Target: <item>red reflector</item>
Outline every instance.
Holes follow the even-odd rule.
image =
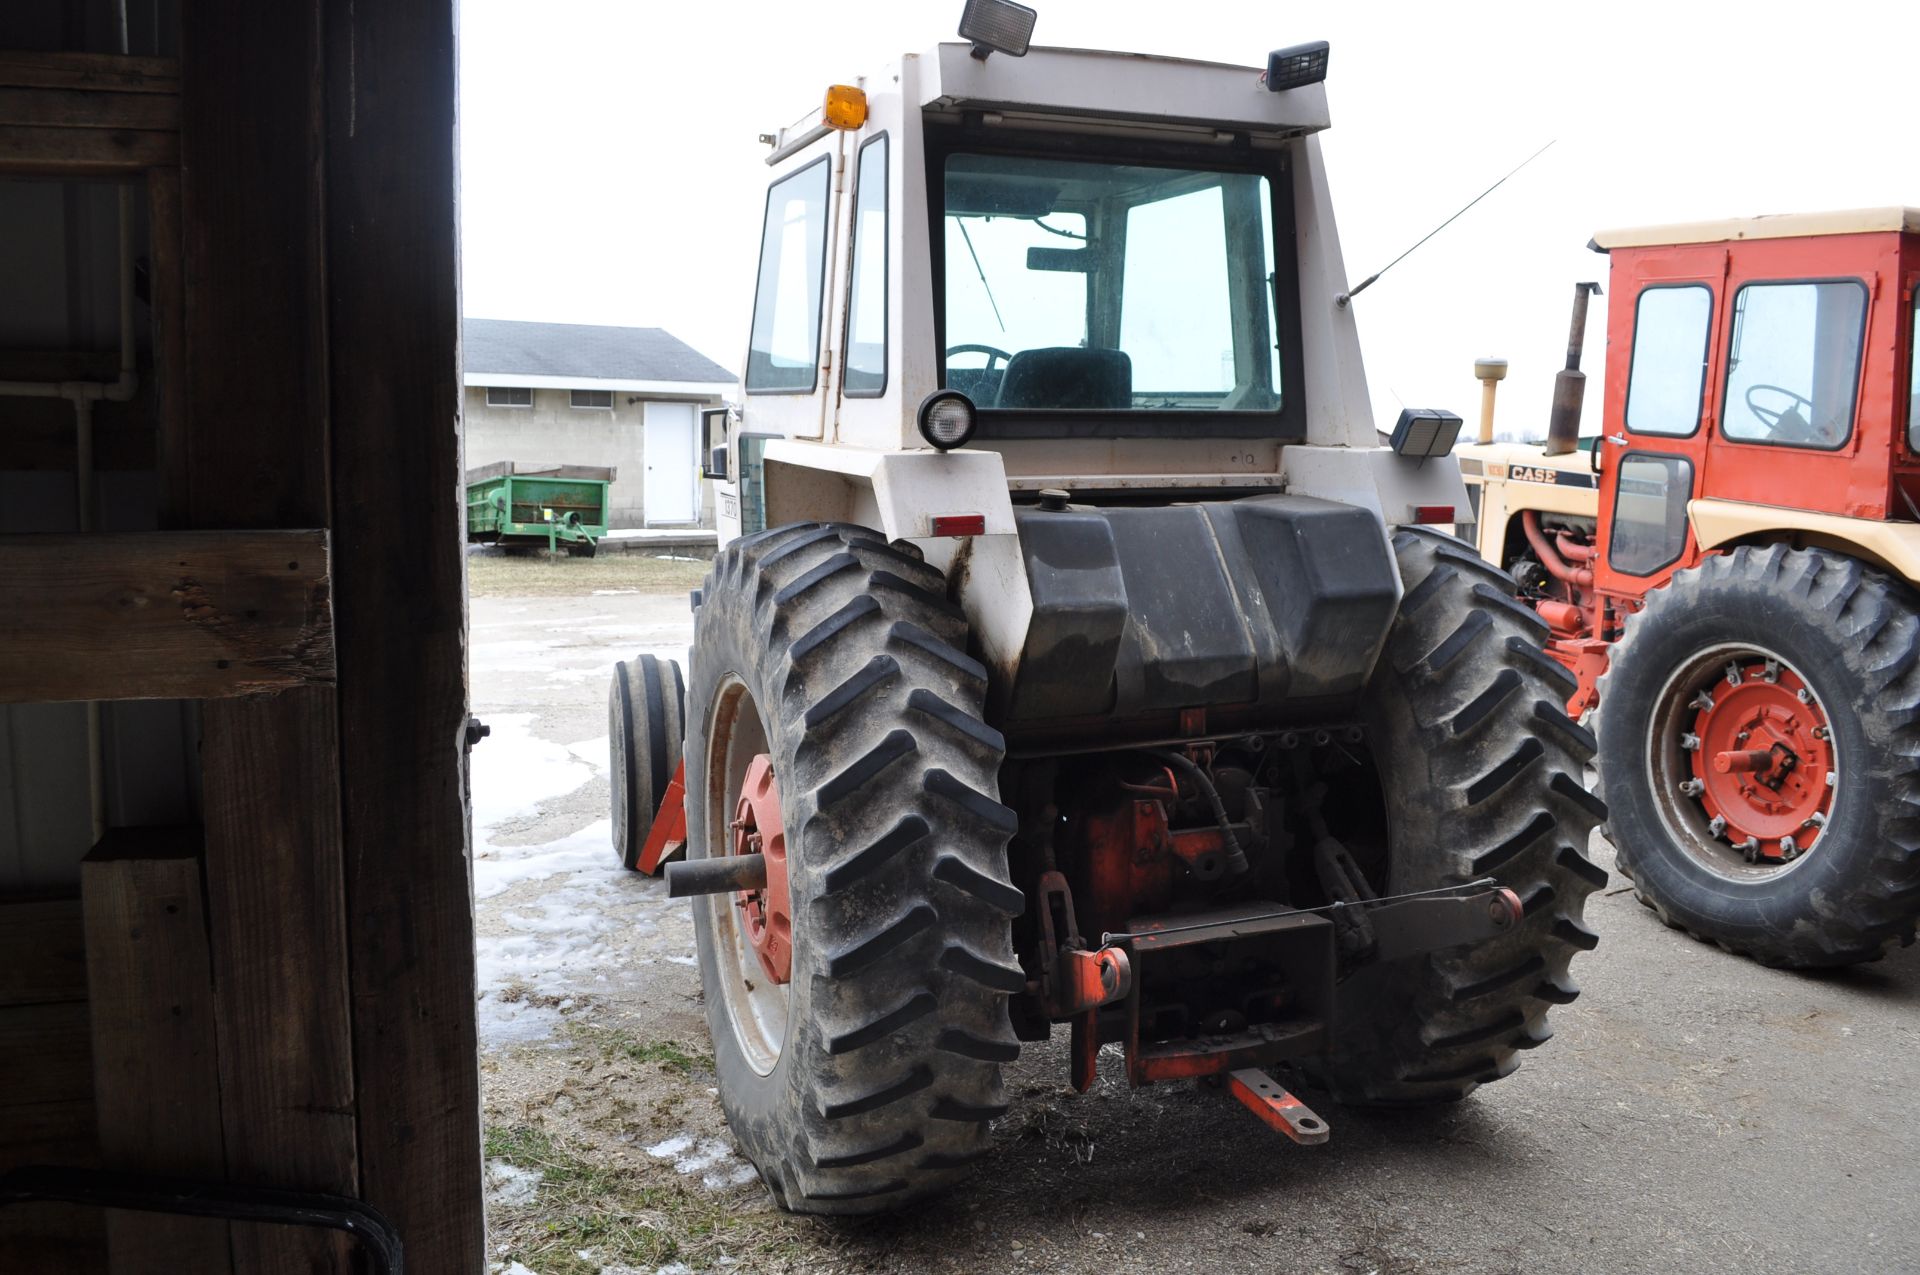
[[[936,537],[960,537],[985,534],[985,517],[980,514],[934,516],[931,521],[932,535]]]
[[[1429,505],[1430,506],[1415,506],[1413,521],[1418,524],[1452,524],[1455,520],[1455,508],[1450,505],[1445,506]]]

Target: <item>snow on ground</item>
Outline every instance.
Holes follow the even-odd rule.
[[[714,1138],[699,1138],[690,1133],[680,1133],[644,1149],[654,1159],[671,1160],[674,1170],[683,1175],[700,1174],[703,1185],[710,1189],[744,1185],[754,1181],[758,1176],[753,1167],[737,1157],[730,1143]]]
[[[688,624],[638,620],[639,601],[615,600],[618,611],[564,602],[544,608],[501,607],[476,620],[470,666],[476,709],[492,731],[472,752],[473,881],[480,922],[477,936],[480,1036],[485,1048],[550,1040],[577,996],[608,993],[658,959],[690,964],[692,943],[685,907],[668,902],[661,884],[622,869],[612,849],[607,773],[610,766],[605,697],[614,662],[647,652],[684,661]]]

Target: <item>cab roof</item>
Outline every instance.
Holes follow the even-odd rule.
[[[1601,250],[1749,240],[1869,233],[1920,233],[1920,209],[1908,207],[1875,208],[1809,213],[1784,214],[1605,231],[1593,236],[1593,247]]]
[[[1024,58],[997,54],[983,61],[973,58],[968,43],[945,43],[922,55],[921,104],[927,111],[991,111],[1009,115],[1123,119],[1271,136],[1295,136],[1324,129],[1330,124],[1324,82],[1271,93],[1262,82],[1262,68],[1149,55],[1060,48],[1032,48]]]

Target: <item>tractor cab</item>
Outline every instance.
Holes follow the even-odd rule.
[[[1606,646],[1644,595],[1710,553],[1748,542],[1830,545],[1912,579],[1920,572],[1920,389],[1913,354],[1920,261],[1920,210],[1892,209],[1781,216],[1601,233],[1592,244],[1611,258],[1611,292],[1602,432],[1579,448],[1497,443],[1463,450],[1462,461],[1477,517],[1466,529],[1486,557],[1510,569],[1556,631],[1555,653],[1582,677],[1575,711],[1592,706]]]

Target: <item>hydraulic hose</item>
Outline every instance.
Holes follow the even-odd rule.
[[[1192,780],[1207,798],[1223,837],[1229,874],[1237,876],[1245,873],[1249,866],[1245,851],[1233,830],[1230,819],[1216,787],[1204,770],[1186,756],[1169,750],[1148,749],[1141,752],[1178,770]]]

